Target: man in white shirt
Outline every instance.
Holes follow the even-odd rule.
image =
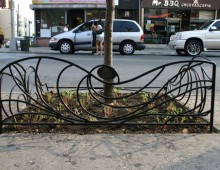
[[[63,30],[65,32],[69,31],[69,24],[65,24],[65,26]]]

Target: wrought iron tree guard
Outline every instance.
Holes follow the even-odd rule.
[[[119,74],[111,67],[104,65],[98,65],[89,71],[69,61],[52,57],[43,57],[36,57],[26,58],[10,63],[0,70],[0,77],[1,93],[0,104],[0,133],[4,125],[205,125],[210,126],[210,131],[213,132],[214,104],[215,90],[216,64],[205,58],[194,58],[190,60],[168,63],[150,70],[130,79],[121,81]],[[103,84],[113,85],[115,90],[114,97],[104,96],[103,89]],[[51,70],[54,76],[47,76],[45,69],[45,63],[51,63],[57,66],[55,70]],[[190,121],[196,118],[200,119],[205,117],[207,121],[201,123]],[[114,78],[114,82],[108,82],[103,79]],[[107,103],[105,99],[111,99],[113,103]],[[177,109],[173,103],[181,103]],[[157,109],[165,105],[165,109]],[[131,86],[138,83],[138,87]],[[133,101],[128,104],[128,99]],[[209,95],[211,100],[206,99]],[[168,70],[172,68],[172,72]],[[94,106],[92,110],[90,106]]]

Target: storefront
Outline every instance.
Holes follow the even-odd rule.
[[[155,43],[167,43],[171,34],[180,31],[197,29],[207,21],[213,19],[219,18],[220,0],[145,0],[118,0],[115,9],[115,18],[123,18],[135,20],[142,25],[145,35],[146,40]],[[87,20],[94,19],[105,18],[106,0],[32,0],[31,10],[32,8],[35,12],[35,29],[37,44],[39,46],[47,46],[50,38],[51,37],[62,32],[65,23],[69,23],[70,29]]]
[[[31,7],[35,12],[35,22],[36,42],[37,46],[48,46],[48,42],[50,38],[51,37],[62,32],[63,32],[64,25],[68,22],[70,29],[73,28],[86,20],[103,18],[105,17],[106,1],[107,0],[32,0],[32,4]]]
[[[106,0],[32,0],[31,10],[32,8],[35,12],[35,20],[36,44],[39,46],[47,46],[50,38],[51,37],[62,32],[63,32],[63,28],[66,23],[68,23],[71,29],[83,22],[89,20],[94,19],[105,18],[106,6]],[[115,18],[137,20],[135,21],[140,22],[140,14],[139,10],[140,6],[140,0],[115,0]]]
[[[168,37],[175,32],[189,30],[193,30],[198,28],[206,22],[210,20],[215,19],[219,16],[218,12],[220,4],[220,1],[216,0],[208,0],[210,1],[204,0],[142,0],[142,8],[144,8],[144,15],[143,17],[145,37],[154,39],[154,43],[167,43],[167,38],[163,40],[164,37]]]
[[[140,1],[138,0],[119,0],[118,3],[119,4],[115,6],[115,18],[120,19],[129,19],[134,20],[140,23],[140,12],[139,14]]]

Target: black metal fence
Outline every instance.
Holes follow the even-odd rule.
[[[1,134],[4,126],[13,125],[179,125],[202,125],[209,126],[212,133],[213,129],[216,65],[212,62],[205,58],[194,58],[190,60],[172,62],[162,65],[138,75],[126,80],[122,80],[118,73],[114,68],[104,65],[99,65],[88,71],[76,64],[66,60],[50,57],[32,57],[23,59],[7,64],[0,72],[0,91],[1,95],[0,102],[0,130]],[[105,86],[113,86],[114,96],[106,96],[104,90]],[[56,66],[56,68],[44,69],[48,66],[47,62]],[[108,80],[114,79],[113,82]]]

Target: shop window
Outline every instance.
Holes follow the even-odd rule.
[[[105,10],[87,10],[86,13],[87,22],[89,20],[100,19],[104,19],[105,17]]]
[[[198,20],[199,18],[199,10],[192,10],[191,13],[190,19],[191,21],[194,20]]]
[[[214,12],[212,11],[199,11],[199,19],[205,21],[206,19],[206,21],[214,19]]]
[[[144,11],[144,29],[145,37],[147,37],[147,39],[164,37],[168,38],[173,34],[176,32],[188,30],[193,30],[198,29],[206,22],[210,20],[213,20],[215,15],[215,10],[190,9],[170,8],[166,9],[156,8],[155,9],[151,8],[145,8]],[[159,43],[161,42],[160,40]]]
[[[55,9],[57,10],[44,10],[38,11],[37,15],[36,16],[36,30],[38,34],[36,35],[39,37],[50,37],[60,33],[63,31],[63,28],[65,24],[65,11],[63,10],[59,10]]]

